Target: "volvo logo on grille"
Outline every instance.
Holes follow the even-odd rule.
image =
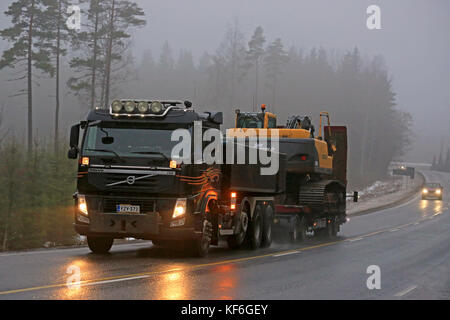
[[[134,184],[136,179],[135,176],[128,176],[126,180],[126,182],[130,185]]]

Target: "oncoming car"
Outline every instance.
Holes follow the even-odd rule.
[[[422,191],[422,198],[423,200],[428,199],[433,199],[442,200],[442,196],[443,190],[442,186],[438,183],[426,183]]]

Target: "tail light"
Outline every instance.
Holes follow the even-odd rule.
[[[236,211],[236,203],[237,193],[235,192],[231,192],[230,199],[230,209],[234,211],[235,209]]]
[[[301,161],[306,161],[308,158],[308,156],[306,155],[301,155],[300,158]]]

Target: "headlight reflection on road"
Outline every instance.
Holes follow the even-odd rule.
[[[159,288],[156,298],[162,300],[181,300],[188,299],[188,288],[190,288],[191,282],[189,277],[186,272],[182,271],[176,271],[162,275],[157,284]]]
[[[435,214],[441,214],[442,212],[442,202],[440,201],[436,201],[433,210]]]
[[[217,281],[214,281],[213,286],[213,290],[218,299],[225,300],[230,300],[234,299],[233,295],[237,282],[237,276],[235,270],[236,266],[232,264],[225,264],[214,268],[213,272],[217,278]]]

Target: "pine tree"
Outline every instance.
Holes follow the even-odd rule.
[[[105,59],[105,91],[104,104],[109,105],[111,86],[111,76],[114,60],[122,60],[124,52],[128,46],[126,40],[130,38],[130,29],[134,27],[143,27],[147,21],[141,18],[144,17],[144,11],[135,2],[126,0],[110,0],[108,25],[105,27],[108,29],[107,36],[107,41]]]
[[[248,49],[246,53],[246,62],[243,69],[247,72],[250,68],[254,68],[255,72],[255,87],[253,108],[255,109],[258,104],[258,91],[259,69],[260,64],[263,56],[265,52],[264,47],[265,39],[262,27],[258,26],[255,30],[250,41],[248,43]]]
[[[44,5],[46,5],[46,9],[44,12],[46,22],[47,20],[46,32],[49,36],[49,38],[54,39],[53,43],[50,43],[50,48],[53,54],[55,70],[55,105],[54,128],[54,152],[58,153],[59,129],[60,99],[60,68],[61,56],[65,56],[67,52],[64,44],[70,39],[70,32],[66,25],[67,17],[68,19],[67,10],[69,4],[68,0],[43,0]]]
[[[74,94],[80,98],[83,104],[87,104],[92,110],[99,101],[97,91],[101,86],[99,74],[104,70],[104,50],[102,50],[102,39],[106,38],[107,29],[103,25],[106,18],[106,5],[104,1],[98,0],[80,0],[80,4],[88,5],[87,9],[83,9],[83,14],[87,17],[86,22],[83,26],[83,31],[77,32],[72,40],[73,48],[77,54],[71,59],[69,64],[75,74],[68,80],[67,84]]]
[[[267,81],[266,85],[272,90],[272,103],[271,110],[275,112],[276,100],[276,94],[278,79],[282,72],[282,68],[284,64],[288,62],[288,56],[283,46],[281,39],[278,38],[270,44],[266,49],[266,53],[264,59],[264,65],[266,72],[266,77]]]
[[[18,69],[14,80],[20,81],[27,80],[27,88],[19,90],[14,96],[27,95],[28,105],[28,119],[27,124],[28,132],[27,137],[28,155],[30,155],[33,146],[33,70],[36,69],[53,76],[54,70],[50,60],[51,52],[48,45],[50,35],[46,29],[46,25],[45,6],[42,0],[17,0],[10,5],[4,14],[10,18],[13,25],[0,31],[0,36],[4,39],[12,43],[12,47],[4,51],[0,63],[0,69],[7,67]]]

